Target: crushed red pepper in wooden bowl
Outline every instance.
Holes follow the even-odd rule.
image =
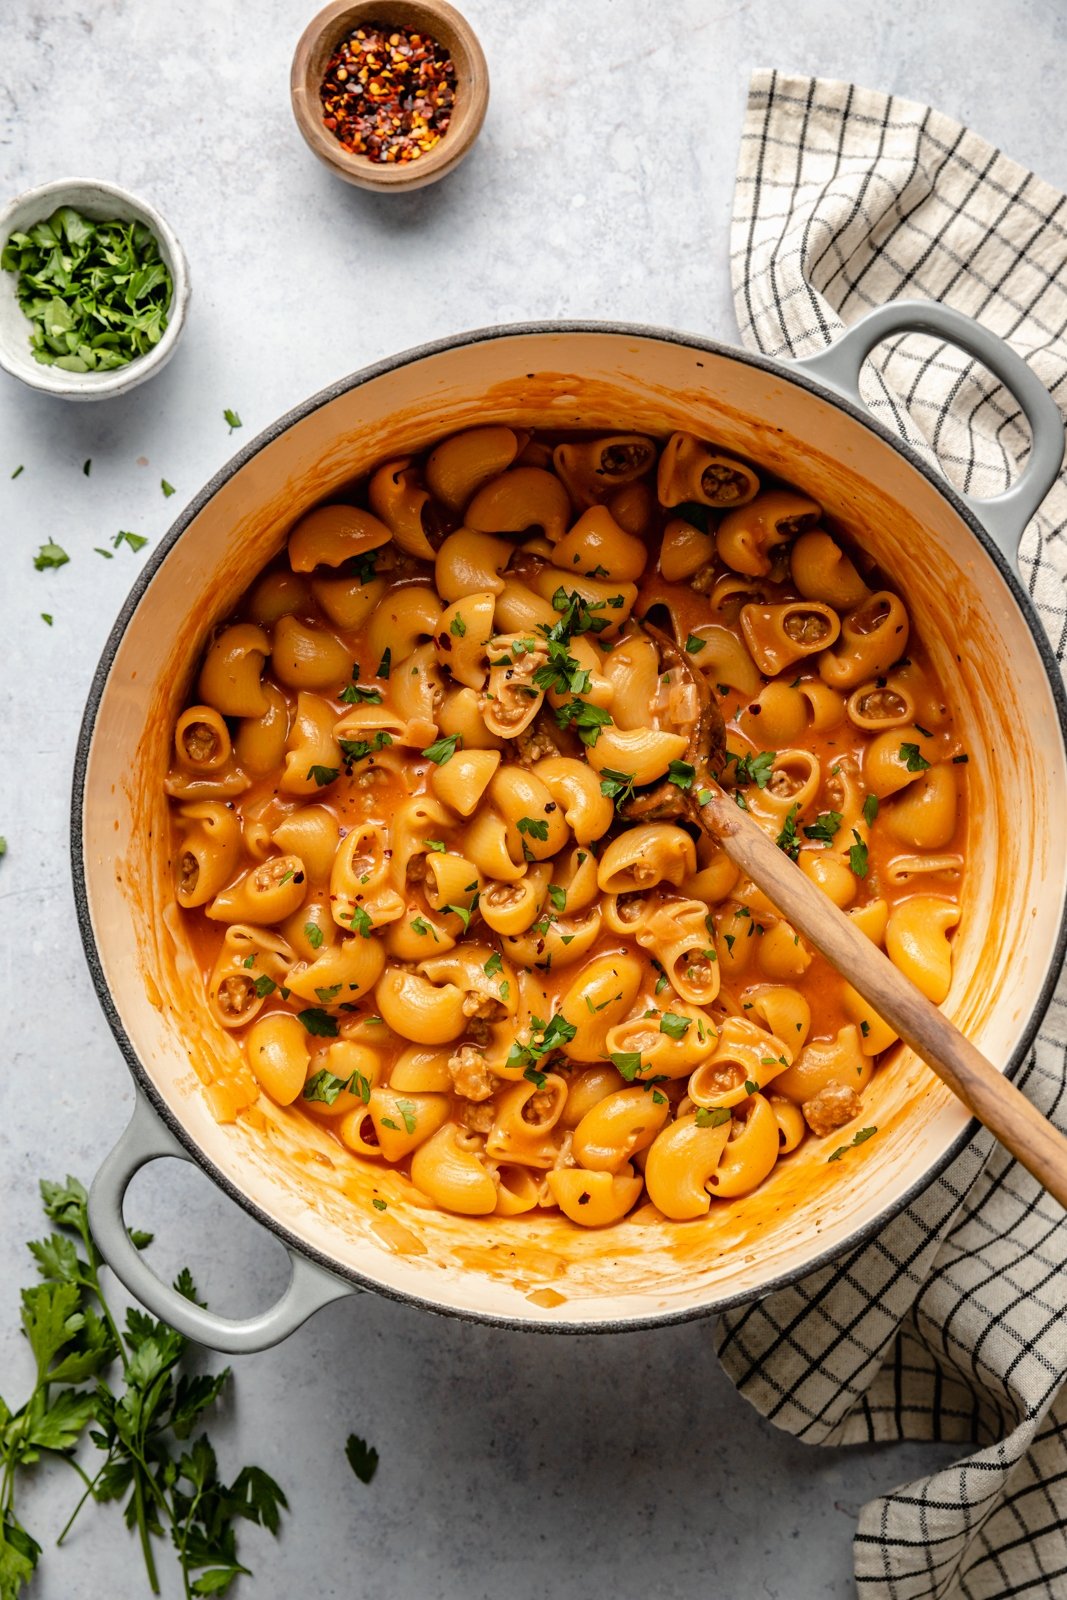
[[[380,163],[406,164],[415,161],[437,145],[450,125],[455,100],[456,70],[448,49],[424,33],[371,21],[353,29],[330,56],[320,90],[324,126],[346,149]]]

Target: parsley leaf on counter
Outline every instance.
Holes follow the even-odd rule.
[[[369,1485],[375,1474],[379,1461],[379,1455],[376,1449],[370,1446],[361,1438],[354,1434],[350,1434],[346,1442],[345,1451],[346,1457],[356,1477],[365,1485]]]
[[[56,543],[50,541],[41,545],[33,564],[36,570],[40,571],[58,568],[69,562],[70,558],[66,551]]]
[[[243,426],[242,420],[237,412],[229,408],[225,408],[223,414],[231,433],[235,430]]]
[[[147,537],[128,531],[120,531],[113,540],[113,547],[117,550],[122,543],[126,543],[136,554],[149,542]]]

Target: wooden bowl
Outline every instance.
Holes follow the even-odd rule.
[[[444,0],[336,0],[317,14],[303,32],[294,53],[290,82],[292,107],[300,131],[313,153],[346,182],[368,189],[397,192],[413,190],[436,181],[450,173],[464,159],[480,132],[489,99],[489,76],[485,58],[477,38],[467,21]],[[330,57],[340,42],[355,28],[372,21],[426,33],[448,49],[456,70],[455,102],[450,125],[437,144],[414,161],[402,164],[380,163],[347,150],[324,125],[320,89]]]

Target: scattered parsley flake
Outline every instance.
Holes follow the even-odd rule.
[[[230,433],[243,426],[242,420],[237,412],[230,408],[225,408],[223,413],[224,419],[228,424]]]
[[[423,757],[440,766],[445,764],[452,759],[458,748],[462,748],[463,742],[462,735],[457,733],[444,736],[435,741],[421,752]]]
[[[857,1131],[850,1143],[838,1147],[826,1158],[828,1162],[840,1160],[849,1149],[859,1146],[868,1141],[878,1131],[876,1126],[870,1126]]]
[[[697,1128],[716,1128],[722,1126],[730,1120],[731,1116],[730,1110],[724,1107],[699,1107],[696,1112],[695,1119]]]
[[[354,1473],[363,1484],[369,1485],[373,1478],[378,1467],[379,1455],[376,1449],[367,1445],[363,1439],[354,1434],[349,1434],[345,1449],[346,1457]],[[385,1202],[381,1202],[379,1207],[385,1210]],[[375,1206],[379,1205],[376,1199]]]
[[[907,771],[917,773],[928,769],[931,763],[923,757],[917,744],[905,742],[899,746],[899,757],[906,765]]]
[[[799,814],[800,808],[799,804],[794,803],[790,808],[784,820],[783,825],[776,839],[777,846],[784,851],[791,860],[796,861],[799,855],[800,843],[796,833],[796,819]]]
[[[808,825],[803,828],[804,836],[809,839],[829,845],[833,843],[843,821],[842,814],[833,811],[829,811],[818,816],[813,824]]]
[[[867,876],[868,868],[868,848],[856,829],[852,831],[855,842],[849,849],[849,865],[854,874],[862,879]]]
[[[336,780],[339,775],[339,768],[314,763],[309,769],[306,775],[306,780],[313,780],[318,787],[324,787]]]
[[[125,542],[134,553],[139,552],[148,542],[148,537],[122,529],[113,540],[113,546],[116,550]]]
[[[56,569],[68,563],[70,558],[66,551],[56,543],[50,541],[41,545],[33,563],[36,570]]]
[[[673,1039],[682,1040],[691,1026],[693,1019],[671,1012],[666,1012],[661,1015],[659,1025],[659,1031]]]

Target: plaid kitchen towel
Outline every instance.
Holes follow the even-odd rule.
[[[899,1489],[863,1508],[854,1545],[856,1579],[863,1600],[1030,1600],[1067,1598],[1067,1220],[1059,1206],[983,1131],[933,1185],[872,1242],[800,1283],[722,1320],[719,1356],[741,1393],[778,1426],[811,1443],[839,1444],[904,1438],[945,1440],[978,1447],[957,1465]],[[870,307],[901,296],[942,300],[984,323],[1016,347],[1062,404],[1067,405],[1067,200],[968,129],[925,106],[845,83],[759,72],[752,80],[740,156],[731,244],[736,307],[744,341],[771,356],[799,356],[821,349]],[[1028,433],[1017,407],[1001,387],[957,351],[929,338],[906,334],[878,347],[865,375],[865,396],[877,417],[940,462],[953,483],[981,496],[1002,491],[1027,455]],[[1067,646],[1067,477],[1062,477],[1024,538],[1021,572],[1061,663]],[[1060,1127],[1067,1127],[1067,982],[1062,978],[1019,1085]]]

